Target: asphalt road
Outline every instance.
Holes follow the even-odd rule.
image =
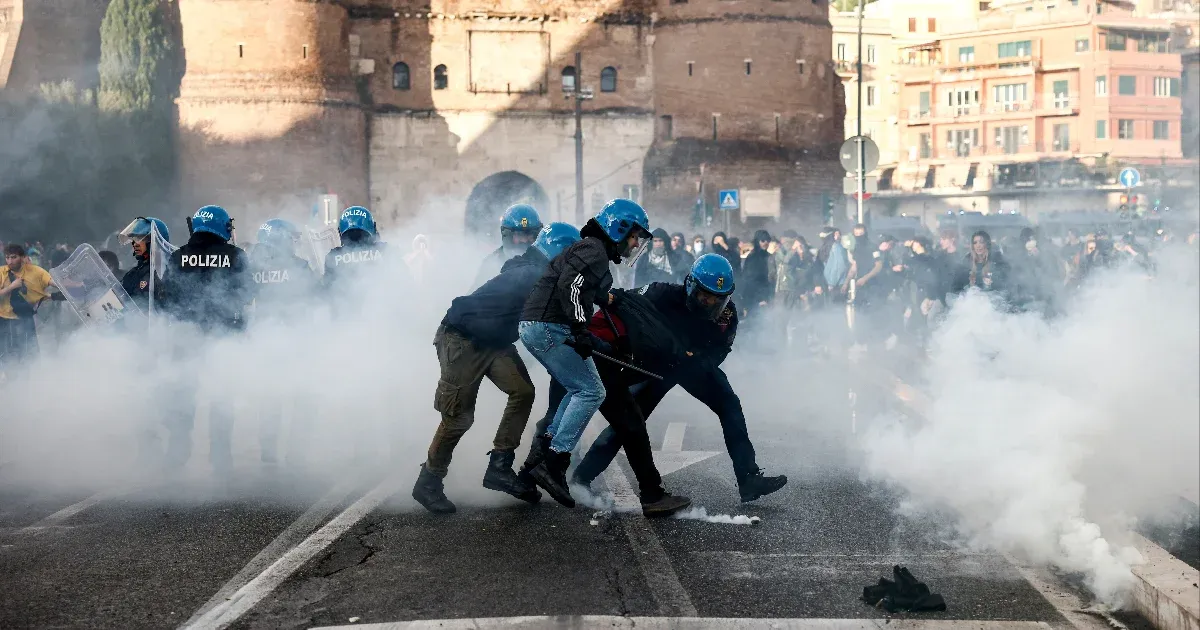
[[[596,514],[589,508],[564,509],[546,498],[540,506],[528,506],[478,487],[501,402],[498,393],[484,391],[476,426],[460,447],[446,485],[461,511],[449,517],[430,516],[408,497],[424,443],[405,444],[395,461],[347,467],[344,485],[268,473],[247,456],[239,464],[239,479],[230,487],[215,486],[202,474],[94,500],[72,513],[91,493],[34,490],[0,480],[0,628],[148,628],[189,627],[294,628],[451,618],[582,615],[777,618],[883,619],[889,615],[860,602],[861,588],[891,574],[892,565],[903,564],[948,601],[948,611],[912,616],[920,619],[1034,621],[1072,627],[1023,572],[998,554],[963,552],[940,539],[938,526],[897,517],[897,496],[860,478],[853,446],[856,433],[892,408],[891,395],[862,382],[850,388],[833,362],[796,366],[785,376],[764,363],[730,365],[735,385],[743,394],[761,467],[791,479],[785,490],[750,505],[740,504],[718,423],[712,413],[677,391],[652,416],[650,431],[660,459],[688,463],[664,476],[669,491],[689,496],[710,515],[759,516],[759,526],[680,519],[647,521],[635,513]],[[633,477],[622,467],[595,488],[619,494]],[[433,418],[431,409],[412,412]]]

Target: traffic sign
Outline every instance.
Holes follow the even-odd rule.
[[[843,179],[843,190],[844,194],[857,194],[857,177],[850,176]],[[874,176],[864,176],[864,192],[873,194],[878,192],[878,177]]]
[[[879,148],[870,137],[863,136],[856,136],[846,140],[840,148],[839,155],[841,164],[848,173],[856,173],[859,166],[859,148],[861,145],[864,156],[863,171],[868,172],[873,170],[879,165],[880,155]]]
[[[863,200],[869,200],[873,194],[869,192],[863,192]],[[855,192],[850,194],[851,198],[857,201],[858,199],[858,194],[859,193]]]
[[[1121,184],[1127,188],[1132,188],[1138,186],[1141,180],[1140,172],[1134,168],[1124,168],[1119,175],[1119,180]]]
[[[739,189],[727,189],[719,191],[719,209],[729,211],[740,209]]]

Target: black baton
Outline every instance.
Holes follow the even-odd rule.
[[[621,367],[629,369],[661,381],[663,377],[626,362],[597,351],[593,350],[592,355],[606,360]],[[564,341],[564,345],[574,348],[575,344],[569,341]]]

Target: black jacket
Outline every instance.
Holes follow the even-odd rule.
[[[749,307],[754,308],[761,302],[770,301],[774,293],[774,286],[770,281],[770,267],[773,263],[771,255],[765,250],[759,247],[756,241],[753,251],[743,260],[741,272],[735,277],[740,294],[744,296]]]
[[[507,254],[502,246],[489,254],[482,262],[472,287],[476,289],[501,272],[505,263],[509,258]]]
[[[500,273],[486,282],[471,294],[454,298],[441,323],[466,337],[479,348],[498,348],[514,343],[518,337],[518,322],[526,301],[534,285],[542,276],[549,262],[539,249],[530,247],[526,252],[503,263]]]
[[[357,278],[368,269],[377,269],[386,257],[387,252],[386,243],[378,241],[362,241],[345,243],[331,250],[326,256],[324,282],[325,286],[333,286],[342,278]]]
[[[148,313],[149,308],[150,282],[151,265],[148,258],[138,258],[136,266],[129,270],[122,276],[121,283],[124,290],[143,313]],[[161,287],[156,283],[156,290],[161,297]]]
[[[223,329],[230,330],[244,328],[243,310],[253,297],[253,285],[244,251],[212,234],[198,233],[192,235],[187,243],[172,254],[163,275],[163,307],[179,319],[197,324],[204,330]]]
[[[655,283],[638,290],[671,324],[675,334],[693,354],[687,363],[705,369],[714,369],[720,365],[732,350],[738,324],[737,309],[732,299],[715,322],[699,316],[688,309],[686,291],[681,284]]]
[[[308,262],[290,252],[282,252],[260,245],[251,260],[252,277],[257,289],[255,301],[255,318],[283,318],[303,308],[306,300],[310,298],[316,286],[317,277],[310,268]]]
[[[582,231],[583,239],[571,245],[552,261],[535,284],[527,299],[520,317],[520,321],[535,321],[568,325],[575,336],[585,334],[595,303],[606,304],[613,280],[608,263],[619,259],[612,244],[604,237],[598,234],[599,228],[591,219]]]
[[[1009,267],[1004,257],[993,248],[989,254],[988,262],[983,265],[976,264],[971,253],[965,255],[960,266],[956,271],[957,275],[951,287],[951,292],[958,293],[974,287],[986,292],[1002,292],[1009,289]]]

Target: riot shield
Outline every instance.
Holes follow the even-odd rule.
[[[64,263],[49,270],[52,279],[76,313],[88,326],[107,325],[119,320],[134,317],[140,318],[144,315],[125,291],[120,283],[92,246],[87,243],[78,247]]]
[[[340,237],[335,226],[329,226],[319,229],[305,227],[303,239],[304,243],[299,254],[309,262],[311,268],[319,274],[324,274],[324,266],[325,258],[329,251],[340,245]]]
[[[152,272],[149,281],[149,314],[152,318],[157,312],[155,301],[156,287],[161,280],[171,255],[179,248],[172,245],[159,231],[156,225],[152,223],[149,253]]]

